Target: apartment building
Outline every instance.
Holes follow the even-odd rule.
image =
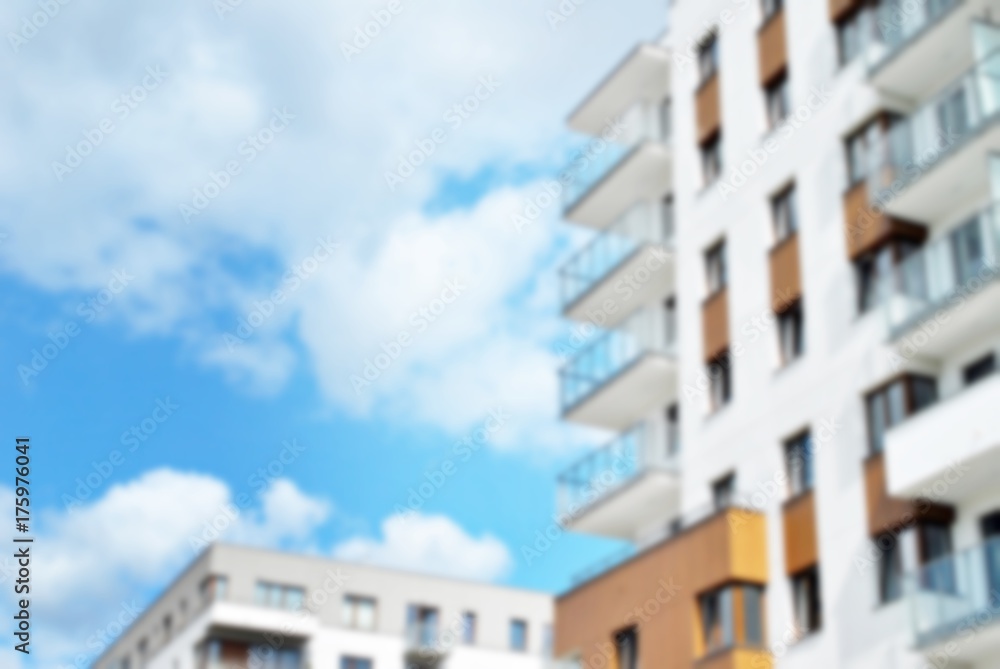
[[[526,669],[543,669],[549,656],[553,605],[551,595],[259,549],[217,544],[206,550],[95,663],[95,669]]]
[[[558,506],[568,530],[623,539],[630,546],[582,575],[556,602],[555,656],[569,667],[627,669],[724,668],[983,669],[1000,666],[1000,316],[1000,222],[993,203],[1000,197],[1000,0],[674,0],[668,7],[668,34],[631,51],[570,115],[569,127],[593,139],[565,174],[565,219],[593,230],[593,240],[561,270],[564,313],[584,339],[560,373],[564,419],[608,431],[610,441],[561,473]],[[606,133],[614,118],[624,130]]]

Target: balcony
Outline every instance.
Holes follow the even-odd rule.
[[[566,528],[573,531],[630,539],[634,538],[640,530],[663,518],[678,515],[680,503],[680,476],[677,460],[679,441],[676,425],[660,423],[654,426],[642,424],[630,430],[611,443],[596,450],[574,464],[559,476],[559,515],[565,519]]]
[[[995,660],[1000,654],[1000,626],[997,614],[1000,610],[1000,539],[993,539],[981,545],[927,564],[908,579],[907,585],[912,606],[917,647],[927,656],[952,657],[956,646],[963,662],[968,662],[970,666],[995,666]]]
[[[630,312],[628,301],[632,308],[663,300],[674,292],[674,275],[675,259],[672,252],[673,224],[672,208],[668,204],[643,202],[635,205],[559,269],[564,316],[579,321],[594,320],[590,315],[598,309],[608,318],[605,327],[616,327]],[[606,313],[605,304],[610,299],[616,306],[614,313]]]
[[[996,472],[1000,470],[1000,414],[997,410],[997,399],[1000,395],[1000,374],[994,374],[913,416],[887,432],[885,442],[885,472],[889,495],[906,498],[933,497],[937,501],[958,504],[979,494],[996,489]]]
[[[1000,205],[993,205],[932,242],[900,263],[886,288],[886,306],[891,336],[909,357],[943,358],[960,351],[985,332],[1000,328],[1000,260]]]
[[[671,61],[669,52],[655,44],[640,44],[617,66],[579,106],[570,116],[568,125],[575,131],[594,136],[598,135],[609,118],[616,116],[629,106],[641,100],[660,100],[668,96],[670,85]]]
[[[633,425],[655,408],[664,408],[673,402],[678,394],[678,366],[674,352],[674,333],[673,312],[660,308],[650,308],[635,313],[617,328],[601,334],[595,342],[583,350],[560,371],[561,401],[563,419],[620,432]]]
[[[641,102],[634,105],[621,116],[620,123],[610,125],[605,137],[594,141],[575,159],[567,170],[571,180],[563,191],[565,219],[591,227],[603,228],[620,216],[633,204],[643,201],[660,201],[668,194],[671,182],[672,157],[668,144],[670,138],[669,125],[670,108],[668,102],[662,103]]]
[[[1000,116],[1000,49],[993,51],[926,104],[894,126],[885,139],[886,146],[872,152],[873,161],[883,163],[871,166],[868,192],[873,202],[879,204],[888,213],[901,219],[915,221],[933,221],[945,219],[967,203],[989,199],[991,191],[989,162],[990,154],[1000,149],[1000,124],[995,122]]]
[[[983,34],[995,29],[988,24],[974,21],[975,17],[984,15],[989,0],[924,0],[900,6],[899,2],[882,2],[875,17],[877,34],[873,44],[866,51],[868,60],[870,81],[877,88],[906,99],[922,99],[974,63],[977,42]]]

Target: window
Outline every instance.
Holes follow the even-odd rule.
[[[510,621],[510,649],[516,651],[526,651],[528,644],[528,630],[526,621],[515,619]]]
[[[701,145],[701,157],[703,177],[703,185],[707,186],[713,183],[721,176],[722,170],[722,145],[721,132],[716,132]]]
[[[477,618],[475,613],[466,611],[462,615],[462,639],[464,644],[468,645],[472,645],[476,643],[477,633]]]
[[[615,636],[615,642],[617,661],[617,669],[637,669],[638,665],[638,634],[637,629],[633,627],[620,632]]]
[[[303,607],[304,599],[304,590],[301,588],[258,581],[255,592],[255,603],[260,606],[290,610],[298,610]]]
[[[295,648],[275,648],[270,645],[259,645],[250,648],[248,666],[257,669],[299,669],[303,666],[301,649]]]
[[[765,86],[765,97],[767,117],[770,129],[776,128],[788,116],[789,110],[788,87],[788,79],[786,73],[781,73]]]
[[[795,497],[813,489],[814,479],[814,452],[813,443],[809,432],[805,432],[787,441],[785,445],[785,456],[786,468],[789,484],[789,492],[791,497]]]
[[[902,262],[921,246],[917,242],[907,239],[893,239],[854,261],[857,280],[859,313],[864,313],[881,304],[885,289],[889,286],[888,282],[896,280],[895,273]]]
[[[700,80],[703,84],[717,72],[718,59],[717,49],[718,47],[718,36],[713,32],[706,36],[705,40],[700,46],[698,52],[698,63]]]
[[[672,136],[672,100],[669,97],[661,102],[659,109],[660,113],[660,138],[664,143],[668,143]]]
[[[893,602],[901,597],[903,588],[902,558],[899,544],[896,537],[891,534],[884,534],[876,539],[876,544],[879,550],[879,594],[880,600],[883,604]]]
[[[221,662],[221,642],[217,639],[209,639],[203,646],[201,650],[202,660],[203,666],[213,668],[220,666]]]
[[[163,618],[162,624],[164,639],[165,641],[169,641],[172,637],[173,629],[173,621],[172,616],[168,615]]]
[[[226,599],[228,588],[228,579],[224,576],[209,576],[202,582],[201,591],[203,601],[207,603],[213,601],[221,601]]]
[[[865,47],[873,40],[879,38],[875,17],[874,8],[864,3],[860,7],[842,19],[838,21],[836,26],[839,61],[842,66],[848,65],[861,55]]]
[[[755,646],[760,646],[764,644],[763,627],[762,589],[758,587],[745,586],[741,588],[744,602],[743,610],[745,627],[744,634],[744,643]]]
[[[726,250],[725,242],[721,241],[711,248],[705,253],[706,273],[707,288],[709,296],[713,295],[726,287],[727,283]]]
[[[667,408],[665,413],[666,425],[667,453],[669,457],[680,453],[680,429],[679,404],[673,404]]]
[[[800,637],[818,631],[822,625],[822,611],[818,571],[818,567],[812,567],[792,577],[793,610],[796,632]]]
[[[776,243],[780,243],[796,232],[798,227],[796,201],[794,184],[772,197],[771,202],[772,218]]]
[[[674,200],[672,196],[667,196],[661,201],[662,221],[662,240],[669,241],[673,239],[674,235],[675,211]]]
[[[729,508],[733,503],[735,495],[735,484],[736,478],[734,473],[730,473],[714,482],[712,485],[712,494],[714,509],[721,510]]]
[[[765,22],[782,9],[782,0],[762,0],[762,8],[764,20]]]
[[[923,566],[922,571],[921,586],[925,589],[937,592],[956,593],[955,568],[952,557],[951,526],[942,523],[924,522],[918,526],[918,531],[920,554],[920,561]]]
[[[341,658],[340,669],[372,669],[373,665],[372,660],[353,657],[345,657],[347,656]]]
[[[888,154],[888,138],[894,126],[900,121],[900,117],[893,114],[886,113],[877,117],[845,139],[845,145],[848,173],[848,185],[852,186],[866,179],[873,171],[881,168],[880,162]]]
[[[671,346],[676,342],[677,320],[676,300],[673,296],[664,301],[664,324],[665,344]]]
[[[732,378],[731,357],[728,351],[725,351],[709,364],[708,369],[710,397],[710,410],[714,412],[720,410],[731,401],[732,393]]]
[[[922,410],[937,401],[936,379],[928,377],[906,375],[869,394],[866,399],[870,449],[873,454],[882,453],[885,435],[887,430],[902,422],[905,418]]]
[[[345,595],[342,602],[342,609],[341,622],[346,627],[363,630],[373,630],[375,626],[376,610],[377,606],[375,598],[352,595]]]
[[[804,349],[804,328],[801,301],[797,301],[777,316],[780,353],[782,365],[787,365],[802,356]]]
[[[430,648],[437,645],[439,636],[438,631],[439,611],[435,608],[417,605],[409,605],[407,615],[408,637],[412,645],[424,648]]]
[[[993,374],[996,370],[995,355],[991,353],[965,367],[963,371],[963,378],[965,386],[969,386],[982,380]]]
[[[739,645],[759,647],[763,644],[763,627],[762,590],[759,586],[745,585],[732,585],[701,595],[698,599],[702,643],[705,655]]]

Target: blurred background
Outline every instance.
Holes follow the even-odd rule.
[[[0,418],[6,437],[32,437],[35,651],[23,661],[4,649],[4,667],[89,666],[101,649],[100,633],[124,605],[144,607],[211,541],[217,539],[551,591],[567,587],[570,574],[616,546],[610,541],[563,534],[539,545],[539,533],[554,526],[555,475],[596,438],[558,421],[557,367],[574,332],[558,318],[557,267],[580,242],[559,220],[561,206],[539,194],[581,143],[564,128],[566,115],[639,38],[654,39],[666,28],[663,4],[649,0],[583,4],[531,1],[268,2],[264,0],[182,0],[166,4],[15,0],[0,9],[6,44],[0,59],[7,94],[0,108],[0,318],[3,322]],[[443,475],[442,460],[468,453]],[[14,568],[3,562],[4,598]]]

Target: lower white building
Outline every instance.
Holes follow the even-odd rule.
[[[206,550],[120,638],[94,665],[96,669],[420,669],[539,669],[548,662],[553,612],[553,597],[542,593],[405,572],[302,555],[217,544]]]

